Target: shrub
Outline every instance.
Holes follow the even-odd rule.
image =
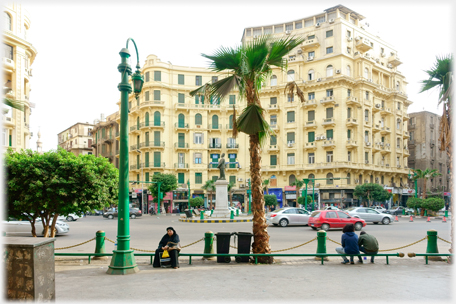
[[[414,209],[422,208],[423,199],[413,197],[408,199],[406,204],[407,206],[408,207]]]
[[[192,207],[196,207],[201,206],[204,204],[204,199],[200,197],[194,197],[196,198],[191,198],[190,200],[190,204]]]
[[[265,203],[266,206],[273,206],[277,205],[277,197],[274,195],[264,195]]]
[[[301,197],[299,197],[298,200],[298,204],[303,205],[304,207],[305,203],[305,197],[303,196]],[[312,197],[308,195],[307,198],[307,203],[308,205],[312,203]]]
[[[440,198],[432,197],[433,198],[429,198],[425,199],[421,205],[422,208],[432,211],[436,212],[443,208],[445,204],[445,203],[444,199]]]

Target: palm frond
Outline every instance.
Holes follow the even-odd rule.
[[[241,52],[242,46],[237,46],[233,48],[227,47],[222,46],[214,52],[214,55],[201,54],[201,55],[211,61],[210,67],[213,71],[218,72],[228,70],[238,71],[240,66],[241,58]]]
[[[235,105],[233,105],[233,113],[232,122],[233,126],[232,133],[233,138],[237,138],[238,132],[238,128],[236,120],[237,120],[236,113]]]
[[[210,91],[211,89],[211,85],[210,83],[206,83],[200,87],[190,92],[189,93],[190,96],[200,95],[205,96],[207,91],[211,92]]]
[[[241,82],[242,82],[241,79],[238,75],[234,74],[230,76],[229,76],[218,81],[210,85],[209,89],[209,93],[210,97],[214,97],[220,100],[223,100],[234,88],[239,87]]]
[[[21,111],[25,111],[24,110],[23,102],[19,100],[15,100],[10,98],[6,98],[6,96],[3,101],[4,104],[11,107]]]
[[[259,105],[255,104],[250,104],[244,109],[242,113],[237,120],[237,127],[238,131],[251,135],[267,132],[269,128],[269,126],[262,114],[263,110]]]
[[[304,94],[295,81],[291,81],[286,84],[284,92],[285,96],[287,93],[293,95],[296,90],[296,94],[302,103],[306,101],[305,100]]]

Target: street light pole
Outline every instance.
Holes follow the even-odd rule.
[[[141,199],[142,205],[142,211],[144,215],[145,213],[146,208],[144,206],[144,185],[145,184],[141,183],[141,195],[142,201]],[[144,179],[143,178],[143,168],[144,166],[142,164],[142,151],[138,150],[136,150],[139,154],[140,152],[140,161],[141,173],[140,180]]]
[[[188,188],[188,210],[190,210],[190,201],[191,197],[190,192],[191,194],[190,189],[190,183],[189,178],[187,182]]]
[[[106,274],[123,275],[136,273],[140,270],[137,266],[133,252],[130,248],[129,213],[129,178],[128,139],[128,95],[132,92],[132,88],[129,82],[129,76],[133,73],[128,61],[130,54],[128,48],[128,44],[131,39],[136,49],[137,60],[136,71],[131,78],[133,83],[133,87],[136,99],[141,91],[144,80],[140,73],[140,69],[138,52],[134,40],[129,38],[126,44],[126,48],[122,48],[120,52],[121,62],[118,66],[118,70],[121,74],[121,83],[117,86],[121,93],[120,110],[120,138],[119,173],[119,197],[118,212],[117,235],[117,249],[113,251],[112,259]]]

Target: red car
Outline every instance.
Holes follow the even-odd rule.
[[[317,210],[312,213],[309,218],[308,222],[308,226],[315,230],[318,228],[320,228],[327,231],[331,228],[343,228],[345,225],[350,223],[355,225],[355,230],[359,231],[366,226],[366,222],[363,219],[352,217],[345,212],[341,211],[331,210]]]

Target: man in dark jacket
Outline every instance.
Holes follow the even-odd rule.
[[[342,247],[338,247],[336,248],[336,252],[340,254],[359,254],[358,240],[358,236],[355,233],[355,229],[353,224],[347,224],[343,229],[344,234],[342,236],[341,241]],[[349,261],[344,255],[342,264],[347,264]],[[354,260],[352,255],[350,258],[350,264],[354,264]],[[358,256],[358,263],[363,263],[361,256]]]
[[[362,231],[358,240],[358,244],[359,248],[360,251],[365,253],[371,255],[371,263],[374,263],[374,255],[378,254],[379,247],[377,239],[372,235],[367,234],[365,231]]]

